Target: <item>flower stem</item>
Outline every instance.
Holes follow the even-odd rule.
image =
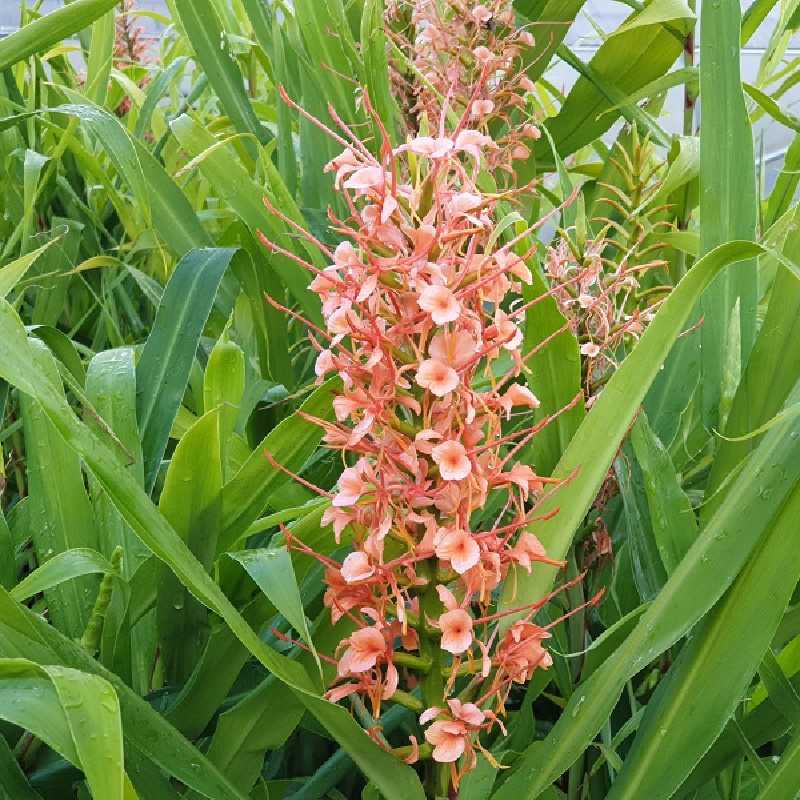
[[[422,681],[422,691],[423,701],[426,707],[441,707],[444,703],[444,679],[442,674],[441,649],[436,638],[422,628],[419,632],[421,656],[430,659],[431,666],[429,671]],[[449,765],[432,761],[426,782],[428,796],[435,799],[448,797],[450,776]],[[434,620],[440,616],[442,608],[436,589],[436,585],[432,572],[424,573],[420,568],[420,575],[425,574],[429,581],[420,598],[420,618],[424,620],[428,617]]]

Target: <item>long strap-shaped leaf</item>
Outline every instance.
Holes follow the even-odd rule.
[[[756,188],[753,136],[745,105],[740,76],[740,58],[735,54],[740,38],[740,3],[712,3],[701,5],[701,23],[700,92],[705,100],[701,105],[700,146],[700,181],[701,253],[705,253],[721,243],[734,239],[755,238],[758,202]],[[756,264],[753,260],[747,268],[723,274],[702,297],[701,310],[704,320],[700,332],[702,347],[700,354],[701,374],[699,386],[704,419],[709,427],[717,424],[723,381],[724,365],[730,348],[738,346],[741,366],[746,365],[755,339],[758,284]],[[733,342],[729,334],[738,301],[740,343]]]
[[[242,75],[228,50],[227,38],[212,3],[207,0],[176,0],[175,8],[198,60],[216,93],[223,108],[239,132],[253,135],[260,143],[266,143],[270,137],[266,130],[260,123],[246,94]],[[252,149],[252,141],[246,144]]]
[[[123,762],[123,745],[119,703],[113,687],[102,678],[60,666],[39,666],[28,660],[0,658],[0,718],[29,730],[85,772],[93,797],[108,800],[122,800],[126,795]],[[127,797],[136,797],[128,792]]]
[[[137,409],[145,469],[145,489],[152,489],[177,411],[184,393],[201,334],[209,315],[220,281],[234,253],[233,249],[205,248],[191,251],[177,265],[163,295],[154,324],[143,350],[137,369]]]
[[[48,48],[89,25],[116,5],[119,0],[77,0],[32,22],[9,36],[0,43],[0,72],[29,56]]]
[[[25,393],[34,396],[65,440],[77,452],[132,528],[153,553],[170,566],[177,576],[198,599],[222,618],[253,655],[280,680],[290,686],[304,705],[349,753],[353,759],[388,800],[422,800],[424,794],[416,773],[373,743],[345,709],[331,704],[316,694],[303,667],[269,648],[251,628],[162,516],[106,443],[78,419],[64,398],[42,374],[42,355],[31,347],[19,318],[8,303],[0,300],[0,337],[7,346],[0,350],[0,375]]]
[[[795,727],[792,737],[783,753],[777,767],[758,795],[757,800],[796,800],[798,789],[800,785],[800,728]]]

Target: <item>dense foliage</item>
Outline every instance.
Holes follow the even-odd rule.
[[[789,43],[800,22],[797,1],[708,2],[624,0],[631,14],[586,63],[564,43],[584,0],[167,0],[168,17],[140,10],[132,0],[73,0],[45,15],[36,3],[20,4],[20,29],[0,42],[0,797],[18,800],[410,798],[621,800],[795,798],[800,784],[800,549],[796,533],[800,504],[800,226],[794,197],[800,178],[798,140],[768,193],[759,179],[751,125],[764,115],[797,133],[798,120],[781,107],[799,72]],[[762,24],[775,24],[754,85],[742,83],[736,54]],[[668,91],[681,93],[682,133],[667,133],[664,103]],[[565,94],[551,80],[554,63],[568,63],[578,78]],[[139,25],[149,14],[164,34],[149,39]]]

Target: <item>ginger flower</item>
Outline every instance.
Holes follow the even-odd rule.
[[[444,531],[442,536],[435,549],[437,557],[444,561],[449,561],[453,569],[459,574],[463,574],[477,564],[480,558],[480,547],[473,537],[466,531],[459,529]]]
[[[448,652],[457,655],[466,652],[472,644],[473,638],[473,620],[466,611],[457,608],[446,612],[439,617],[438,624],[441,631],[441,647]]]
[[[442,478],[447,481],[461,481],[470,474],[472,466],[464,447],[460,442],[451,440],[443,443],[433,448],[432,453],[433,460],[439,468]]]
[[[442,361],[433,358],[425,360],[421,363],[416,375],[416,380],[419,385],[429,390],[438,397],[442,397],[455,389],[459,382],[458,376],[455,370]]]
[[[444,286],[429,286],[420,293],[418,301],[420,308],[430,313],[433,322],[440,325],[457,320],[461,310],[460,304],[453,294],[451,290]]]
[[[353,633],[349,639],[349,645],[339,662],[338,671],[340,675],[364,672],[374,667],[380,658],[386,654],[386,643],[383,633],[375,628],[363,628]]]
[[[354,551],[347,556],[344,560],[341,567],[341,575],[347,583],[354,583],[368,579],[374,574],[374,569],[370,563],[368,555],[362,551]]]

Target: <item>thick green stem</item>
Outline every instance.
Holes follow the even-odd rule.
[[[444,678],[442,674],[441,648],[438,639],[423,629],[418,631],[420,642],[420,652],[422,657],[430,662],[430,670],[425,676],[421,685],[423,702],[426,708],[444,706]],[[426,783],[429,798],[447,798],[449,793],[450,772],[449,765],[431,762]],[[442,605],[437,593],[433,573],[424,576],[430,580],[420,599],[420,617],[423,621],[427,617],[433,619],[439,618],[442,610]]]

